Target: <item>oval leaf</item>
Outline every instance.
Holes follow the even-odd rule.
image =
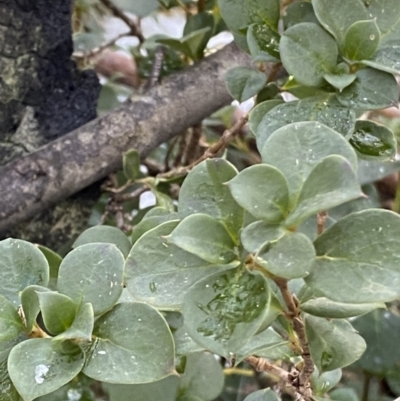
[[[304,277],[308,275],[312,269],[315,256],[315,251],[312,243],[305,235],[298,233],[287,233],[277,240],[266,243],[256,254],[256,262],[262,266],[266,270],[276,276],[291,279]]]
[[[261,153],[263,162],[277,167],[285,176],[288,182],[291,198],[296,198],[300,192],[302,187],[316,164],[326,157],[335,154],[343,156],[350,164],[353,170],[357,171],[357,158],[356,154],[344,137],[331,129],[316,122],[302,122],[288,125],[276,131],[268,140],[265,144]]]
[[[92,303],[95,315],[99,315],[112,307],[118,300],[122,292],[123,275],[124,259],[122,254],[115,245],[103,243],[90,243],[79,247],[69,253],[63,260],[59,269],[58,286],[58,290],[62,293],[68,296],[77,303],[86,302]]]
[[[208,277],[194,284],[186,294],[182,305],[185,324],[187,331],[192,338],[206,349],[230,359],[242,348],[259,329],[267,313],[270,300],[270,293],[266,280],[259,274],[254,275],[242,270],[235,270],[216,274]]]
[[[225,160],[221,159],[211,159],[203,162],[196,166],[188,175],[182,185],[179,195],[179,203],[178,208],[180,217],[184,218],[192,214],[199,213],[203,213],[222,221],[232,236],[237,237],[243,222],[243,210],[234,200],[229,189],[225,183],[237,175],[237,170],[232,164]]]
[[[333,35],[337,42],[341,45],[343,44],[345,34],[348,29],[354,22],[367,19],[368,15],[364,6],[361,0],[341,1],[343,0],[312,0],[312,4],[316,15],[319,21],[324,28]]]
[[[48,331],[53,334],[58,334],[70,327],[75,318],[78,307],[70,298],[63,294],[51,291],[53,292],[38,292],[37,294],[44,324]]]
[[[305,319],[306,333],[312,358],[320,372],[331,371],[348,365],[358,360],[366,349],[366,344],[362,337],[357,334],[349,322],[340,319],[329,321],[326,319],[306,315]]]
[[[324,82],[323,77],[325,73],[331,72],[337,64],[338,50],[336,43],[332,37],[317,24],[307,22],[294,25],[285,31],[280,40],[280,54],[282,62],[287,71],[300,83],[307,86],[321,86]]]
[[[18,336],[24,329],[21,318],[18,313],[15,307],[4,297],[0,294],[0,342],[12,340]]]
[[[335,100],[326,96],[321,96],[297,101],[293,101],[279,105],[275,107],[265,115],[259,123],[256,134],[257,145],[261,153],[265,143],[274,132],[278,129],[286,126],[290,123],[312,121],[318,122],[347,137],[353,132],[356,120],[354,111],[342,106]]]
[[[357,79],[352,84],[336,95],[340,103],[346,107],[364,109],[380,109],[392,106],[397,106],[399,94],[399,90],[395,78],[391,74],[371,68],[365,68],[356,72]]]
[[[344,56],[351,60],[359,60],[368,59],[373,56],[378,47],[380,39],[380,32],[375,20],[368,20],[364,21],[358,21],[351,25],[345,34],[344,43]]]
[[[0,293],[4,296],[16,307],[20,305],[20,300],[19,293],[25,289],[28,285],[34,285],[47,286],[49,279],[49,265],[43,253],[33,245],[23,240],[7,239],[0,242],[0,253],[1,257],[0,262]]]
[[[86,230],[77,238],[71,248],[76,248],[82,245],[93,243],[105,243],[114,244],[122,253],[126,258],[129,253],[130,249],[132,245],[128,237],[121,230],[116,227],[108,226],[95,226]]]
[[[400,297],[400,289],[398,283],[400,279],[400,255],[398,251],[400,244],[400,217],[392,212],[376,209],[370,209],[348,215],[335,224],[318,237],[314,244],[317,254],[315,266],[311,274],[305,279],[308,285],[322,293],[328,298],[339,302],[354,303],[388,302]],[[336,279],[341,276],[341,280]]]
[[[210,263],[217,264],[226,264],[232,262],[236,257],[234,249],[236,245],[224,226],[217,220],[207,215],[198,213],[187,217],[174,229],[168,238],[168,242]]]
[[[387,308],[383,302],[372,303],[352,304],[333,301],[327,298],[322,297],[320,298],[315,298],[305,302],[300,306],[301,310],[318,317],[335,318],[346,318],[358,316],[365,314],[369,312],[378,308]]]
[[[243,229],[241,233],[241,240],[242,244],[248,252],[256,253],[266,241],[271,242],[277,240],[285,234],[284,228],[280,225],[272,225],[267,223],[263,221],[257,221],[250,224]]]
[[[277,62],[280,58],[279,53],[279,46],[280,36],[277,32],[273,30],[267,25],[258,23],[259,24],[253,24],[248,28],[247,33],[247,41],[250,53],[254,61],[264,61],[268,62],[273,61]]]
[[[325,158],[319,163],[312,170],[304,183],[299,196],[296,207],[293,211],[287,218],[285,223],[287,227],[295,226],[305,220],[310,216],[319,212],[325,210],[335,207],[360,197],[363,195],[356,175],[349,162],[341,156],[333,155]]]
[[[126,261],[125,269],[127,290],[138,300],[146,302],[155,307],[167,310],[179,310],[185,293],[190,286],[200,279],[219,270],[233,267],[229,265],[223,267],[214,265],[210,270],[210,263],[172,244],[167,242],[167,238],[177,226],[178,221],[170,221],[162,224],[143,235],[134,245]],[[181,290],[176,291],[177,287]]]
[[[254,96],[264,87],[267,82],[267,77],[263,72],[254,70],[254,69],[247,67],[235,67],[227,72],[225,76],[225,81],[229,92],[234,99],[240,101],[238,102],[243,102]]]
[[[280,401],[280,399],[277,395],[272,389],[268,388],[267,389],[259,390],[252,393],[243,400],[245,401]]]
[[[174,345],[172,335],[166,322],[160,313],[148,305],[141,303],[121,303],[114,306],[114,308],[99,318],[96,322],[93,334],[97,337],[89,353],[83,372],[93,379],[109,383],[134,384],[152,382],[159,380],[174,372]],[[109,368],[104,369],[105,365]]]
[[[74,378],[80,372],[84,365],[85,360],[84,355],[79,347],[69,342],[57,343],[53,343],[50,338],[42,338],[40,339],[30,339],[22,342],[15,346],[10,353],[8,360],[8,370],[12,381],[18,391],[25,401],[30,401],[40,396],[53,392]]]
[[[228,182],[229,188],[236,202],[255,217],[266,221],[270,223],[278,223],[283,220],[287,212],[289,199],[288,189],[286,180],[282,173],[274,167],[263,164],[249,167],[244,170],[234,178]]]
[[[351,145],[355,148],[360,157],[364,159],[377,160],[389,160],[394,159],[397,151],[397,143],[393,132],[387,128],[372,121],[363,121],[361,120],[356,123],[355,131],[349,141]]]
[[[367,344],[367,349],[360,360],[355,365],[366,371],[376,374],[384,374],[388,369],[397,367],[397,362],[400,358],[400,349],[398,346],[398,334],[400,330],[400,319],[396,314],[383,310],[377,310],[357,319],[353,323],[354,327],[365,340]]]

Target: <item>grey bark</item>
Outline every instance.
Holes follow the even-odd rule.
[[[122,160],[121,154],[129,149],[134,148],[144,157],[153,149],[188,127],[196,124],[219,108],[230,103],[232,99],[225,88],[224,75],[229,69],[236,66],[250,66],[250,58],[233,44],[231,44],[194,66],[167,78],[161,84],[142,96],[131,99],[106,116],[99,118],[52,142],[27,156],[9,163],[0,170],[0,234],[5,235],[9,229],[18,223],[33,216],[94,183],[120,168]]]

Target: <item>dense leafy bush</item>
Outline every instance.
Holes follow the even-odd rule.
[[[248,116],[250,131],[254,134],[262,162],[239,171],[224,158],[207,159],[194,165],[181,186],[177,210],[172,202],[163,201],[157,187],[164,178],[139,177],[139,161],[134,150],[124,156],[124,171],[129,181],[149,185],[157,194],[160,206],[148,211],[129,237],[113,226],[95,226],[82,233],[64,259],[52,251],[15,238],[0,242],[0,322],[1,400],[87,400],[95,397],[88,385],[98,380],[112,400],[214,400],[223,389],[222,363],[207,350],[235,367],[244,361],[271,374],[282,390],[296,398],[319,399],[329,392],[332,400],[354,400],[355,394],[348,388],[331,389],[341,380],[341,368],[354,363],[369,374],[385,375],[398,395],[399,373],[394,369],[400,358],[394,333],[399,332],[400,320],[385,304],[400,298],[400,218],[396,213],[374,207],[374,199],[364,195],[371,187],[360,187],[395,167],[380,162],[394,160],[398,146],[391,130],[371,120],[357,119],[363,112],[398,105],[398,87],[393,74],[400,74],[400,2],[388,0],[319,0],[293,2],[284,9],[278,0],[219,0],[219,10],[238,44],[250,53],[258,70],[239,66],[226,75],[228,90],[240,102],[257,95],[257,103]],[[218,9],[210,4],[208,10],[189,17],[182,40],[158,39],[162,43],[193,61],[202,57],[208,40],[215,32]],[[269,388],[251,392],[246,401],[277,400],[280,395]],[[290,77],[279,78],[265,73],[266,65],[281,62]],[[283,102],[281,92],[292,93],[298,100]]]

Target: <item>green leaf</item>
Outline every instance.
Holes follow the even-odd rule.
[[[398,252],[400,239],[400,217],[395,213],[378,209],[370,209],[350,214],[335,224],[318,237],[314,244],[317,253],[317,257],[313,271],[305,280],[310,287],[322,293],[327,297],[335,301],[347,303],[362,303],[387,302],[400,297],[400,290],[397,283],[400,278],[400,256]],[[336,279],[341,276],[341,280]]]
[[[37,294],[42,315],[45,326],[48,331],[53,334],[58,334],[70,327],[75,317],[77,310],[77,306],[68,296],[52,291],[50,292],[38,292]]]
[[[197,60],[202,58],[204,54],[204,50],[206,47],[209,40],[213,34],[214,26],[214,19],[213,15],[207,12],[200,12],[196,14],[189,14],[187,18],[183,33],[184,36],[188,35],[192,33],[200,30],[206,27],[210,28],[202,36],[201,40],[197,41],[190,41],[189,44],[191,46],[191,50],[192,54],[196,56],[195,59]]]
[[[252,253],[256,253],[266,241],[271,242],[277,240],[282,237],[285,233],[284,228],[280,225],[275,225],[269,224],[263,221],[257,221],[250,224],[244,228],[241,232],[241,242],[244,247],[248,252]]]
[[[43,292],[52,292],[48,288],[36,285],[32,285],[27,287],[22,291],[21,296],[21,302],[25,320],[25,324],[28,334],[32,331],[34,323],[35,323],[40,310],[39,302],[38,293]]]
[[[368,19],[368,14],[361,0],[349,0],[345,2],[341,0],[312,0],[312,4],[316,15],[319,21],[324,28],[333,35],[333,36],[341,46],[344,42],[345,34],[350,26],[355,22]]]
[[[133,228],[132,235],[131,239],[133,244],[145,233],[150,230],[165,222],[178,219],[178,213],[174,212],[171,213],[169,210],[161,207],[154,207],[149,211],[137,225]],[[180,194],[181,197],[181,191]],[[182,185],[181,190],[182,190]]]
[[[376,69],[386,72],[396,74],[400,74],[400,45],[396,44],[391,44],[384,47],[378,49],[374,56],[371,59],[362,61],[364,64]]]
[[[69,342],[57,343],[53,343],[50,338],[42,338],[40,339],[30,339],[22,342],[15,346],[10,353],[8,360],[8,369],[12,382],[25,401],[30,401],[40,396],[53,392],[74,378],[80,372],[84,365],[84,356],[79,347]]]
[[[132,384],[152,382],[163,378],[174,372],[174,347],[172,335],[165,320],[160,313],[148,305],[141,303],[120,303],[115,306],[96,321],[93,334],[97,337],[88,356],[83,372],[88,376],[96,380],[111,383]]]
[[[256,136],[258,149],[262,152],[264,144],[271,135],[278,129],[286,126],[291,123],[315,121],[323,124],[346,137],[350,136],[354,129],[356,117],[354,111],[342,106],[330,96],[320,96],[297,101],[293,101],[276,106],[264,116],[258,126]],[[291,131],[292,129],[297,126],[291,126]]]
[[[186,326],[183,326],[174,332],[175,351],[177,356],[186,356],[193,353],[204,351],[204,347],[198,344],[191,338],[187,332]]]
[[[363,21],[357,21],[350,26],[345,35],[343,48],[344,56],[351,60],[366,60],[372,57],[376,51],[378,47],[380,39],[380,31],[375,20],[367,20]]]
[[[329,128],[317,122],[310,121],[290,124],[275,131],[267,141],[262,149],[261,154],[263,162],[276,167],[284,174],[287,180],[290,192],[291,202],[294,205],[301,191],[304,184],[315,167],[319,163],[328,156],[336,154],[345,158],[350,163],[352,170],[357,171],[357,157],[355,152],[343,136]]]
[[[254,61],[277,62],[280,58],[279,51],[279,47],[280,35],[275,31],[265,24],[258,23],[250,25],[247,31],[247,41],[250,53]]]
[[[187,217],[179,223],[168,238],[168,243],[175,245],[184,250],[212,264],[226,264],[231,262],[237,257],[234,251],[235,243],[223,225],[217,220],[205,214],[198,213]]]
[[[162,38],[155,40],[159,43],[166,45],[190,58],[193,60],[198,60],[198,52],[207,37],[209,37],[211,31],[210,27],[206,27],[190,33],[186,35],[179,39],[167,38]]]
[[[256,262],[269,272],[276,276],[291,279],[303,277],[308,275],[312,268],[315,257],[315,251],[312,243],[305,235],[298,233],[287,233],[280,238],[274,241],[266,242],[256,254]]]
[[[381,309],[372,312],[366,315],[356,319],[353,323],[354,327],[365,340],[367,344],[367,349],[360,360],[355,365],[366,371],[376,374],[381,374],[389,369],[397,366],[397,363],[400,358],[400,350],[398,346],[398,335],[400,328],[400,319],[396,314]]]
[[[275,107],[283,103],[283,100],[279,99],[272,99],[270,100],[264,101],[258,104],[251,110],[248,123],[250,131],[251,131],[255,137],[257,134],[258,127],[264,116],[271,110]]]
[[[249,2],[245,2],[241,0],[219,0],[218,3],[221,14],[226,24],[231,31],[236,34],[243,34],[243,32],[247,27],[253,23],[265,23],[271,27],[277,29],[280,13],[280,6],[278,0],[256,0]]]
[[[221,266],[214,266],[202,259],[172,244],[168,243],[166,238],[174,230],[178,223],[176,220],[162,224],[143,235],[134,245],[126,261],[125,269],[127,289],[136,299],[150,304],[155,307],[166,310],[176,310],[180,308],[185,293],[192,284],[210,274],[233,267],[229,265]]]
[[[243,221],[243,211],[234,200],[229,189],[225,183],[237,175],[237,170],[232,164],[225,160],[221,159],[211,159],[203,162],[198,165],[189,173],[180,189],[178,211],[181,218],[197,213],[203,213],[215,218],[223,223],[233,237],[237,238],[239,229],[241,228]]]
[[[337,369],[327,372],[320,374],[316,366],[310,380],[313,391],[313,395],[314,394],[318,396],[322,396],[333,388],[339,383],[342,376],[342,369]]]
[[[236,67],[229,70],[228,71],[225,76],[225,81],[228,91],[234,99],[238,100],[239,102],[243,102],[254,96],[264,87],[267,82],[267,78],[265,73],[253,69],[249,67]]]
[[[187,356],[184,373],[181,377],[180,389],[180,393],[186,396],[197,397],[201,400],[206,401],[211,401],[218,397],[222,391],[224,383],[224,375],[220,364],[211,353],[198,353]],[[199,374],[199,372],[207,372],[207,375]]]
[[[399,92],[396,80],[391,74],[370,68],[365,68],[356,72],[357,78],[352,84],[344,89],[341,93],[337,93],[337,98],[341,104],[347,107],[363,109],[379,109],[397,105]]]
[[[338,50],[336,43],[332,37],[317,24],[307,22],[294,25],[285,31],[282,36],[280,42],[280,54],[282,62],[287,71],[300,83],[309,86],[321,86],[324,82],[323,76],[327,73],[331,72],[337,64]]]
[[[7,370],[7,361],[2,361],[0,365],[0,401],[19,401],[21,400],[20,396],[12,383]]]
[[[125,11],[130,12],[140,17],[144,17],[156,10],[158,6],[157,0],[136,0],[133,2],[130,0],[115,0],[115,4],[119,7]]]
[[[124,400],[141,401],[151,401],[155,400],[170,401],[176,401],[180,380],[178,376],[173,375],[152,383],[130,385],[112,384],[107,383],[103,384],[103,388],[108,392],[110,401],[120,401]],[[133,394],[135,398],[132,399]]]
[[[68,339],[73,340],[77,343],[88,342],[92,340],[92,333],[94,325],[94,314],[92,305],[90,303],[86,303],[81,305],[76,314],[75,318],[69,328],[62,333],[55,337],[54,337],[53,341],[63,341]]]
[[[19,293],[26,287],[30,285],[37,285],[46,286],[49,280],[49,267],[46,259],[42,252],[33,245],[23,240],[7,239],[0,242],[0,294],[7,298],[16,308],[20,303]]]
[[[387,176],[400,170],[400,161],[382,162],[378,161],[364,160],[359,160],[359,167],[358,169],[359,181],[361,185],[369,184],[379,180]]]
[[[359,401],[359,398],[356,391],[352,388],[338,388],[328,394],[330,395],[330,399],[334,401]]]
[[[326,157],[319,163],[312,170],[304,183],[299,196],[296,207],[288,217],[285,222],[286,226],[289,227],[297,225],[312,215],[320,211],[329,209],[360,197],[363,195],[356,175],[350,163],[344,158],[338,155],[332,155]]]
[[[314,12],[312,4],[308,2],[304,1],[297,1],[297,2],[290,4],[286,9],[285,15],[283,17],[283,22],[285,30],[292,26],[303,22],[307,22],[314,23],[318,24],[318,21]]]
[[[230,359],[242,348],[259,329],[267,313],[270,300],[270,294],[267,282],[260,274],[253,274],[240,270],[232,270],[215,274],[195,283],[185,295],[182,309],[187,331],[192,338],[206,349]]]
[[[349,322],[342,320],[330,320],[306,315],[305,319],[306,333],[310,349],[312,359],[321,373],[327,371],[331,371],[348,365],[354,362],[361,357],[366,348],[366,344],[362,337],[357,334]]]
[[[50,249],[46,247],[41,245],[37,245],[38,249],[43,253],[49,265],[49,281],[47,287],[51,289],[51,290],[55,290],[56,289],[59,266],[61,265],[62,257],[58,254]]]
[[[128,180],[135,181],[140,171],[140,155],[134,148],[123,154],[123,171],[125,176]]]
[[[376,19],[377,24],[382,34],[386,40],[395,36],[395,31],[398,24],[400,20],[400,3],[395,0],[363,0],[364,4],[369,15],[369,17]]]
[[[69,253],[63,260],[59,269],[58,286],[58,290],[62,293],[70,297],[75,302],[92,303],[95,315],[100,315],[113,306],[118,300],[122,292],[123,275],[124,259],[122,254],[115,245],[103,243],[91,243],[80,246]]]
[[[280,401],[280,399],[276,393],[271,389],[269,388],[265,388],[267,389],[260,390],[253,392],[248,396],[243,400],[245,401]]]
[[[24,329],[21,319],[17,311],[13,305],[4,296],[0,295],[0,342],[12,340],[18,336]]]
[[[284,219],[287,213],[288,208],[289,196],[287,182],[282,173],[274,167],[263,164],[247,167],[228,183],[229,187],[234,198],[238,204],[258,219],[264,220],[270,223],[278,223]]]
[[[349,141],[352,146],[354,147],[361,158],[375,160],[389,160],[394,159],[397,151],[397,143],[393,132],[387,128],[372,121],[359,120],[356,123],[355,131]]]
[[[353,83],[357,76],[354,74],[324,74],[324,79],[330,84],[341,91],[352,83]]]
[[[129,239],[121,230],[116,227],[108,226],[95,226],[86,230],[77,238],[71,248],[76,248],[83,245],[91,243],[103,243],[114,244],[122,253],[126,258],[129,253],[130,249],[132,245]]]
[[[236,356],[235,364],[237,365],[242,361],[249,356],[254,355],[265,357],[268,357],[269,359],[273,359],[273,352],[275,352],[280,348],[286,347],[289,343],[288,341],[283,339],[279,334],[270,327],[265,330],[253,336],[247,344],[242,347]]]
[[[324,297],[319,298],[314,298],[305,302],[300,305],[301,310],[318,317],[333,318],[346,318],[363,315],[378,308],[387,308],[383,302],[354,304],[333,301]]]

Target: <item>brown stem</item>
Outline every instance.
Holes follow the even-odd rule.
[[[306,400],[310,399],[312,395],[309,383],[309,380],[314,370],[314,364],[311,355],[305,331],[305,326],[300,314],[298,307],[298,303],[295,297],[293,296],[288,287],[288,281],[282,278],[273,278],[279,288],[286,306],[289,312],[288,316],[292,320],[293,328],[297,335],[301,348],[301,352],[304,364],[294,385],[298,388],[299,393],[303,395]]]
[[[328,216],[328,215],[327,211],[322,211],[317,214],[317,234],[320,235],[322,234],[325,228],[325,223]]]
[[[130,30],[131,35],[136,36],[141,44],[142,43],[146,40],[145,39],[137,23],[130,18],[117,6],[110,0],[100,0],[102,4],[108,8],[113,14],[114,16],[119,18],[125,22],[127,26],[131,29]]]
[[[371,380],[372,376],[368,373],[364,372],[364,378],[363,389],[362,394],[361,401],[368,401],[369,396],[369,392]]]
[[[205,0],[198,0],[197,5],[197,7],[198,13],[206,11],[205,10],[206,3]]]
[[[202,156],[188,166],[174,169],[168,172],[160,174],[157,178],[170,178],[176,175],[184,175],[188,173],[192,169],[203,161],[209,158],[213,158],[217,156],[221,150],[225,149],[234,137],[247,122],[248,120],[248,114],[239,119],[231,128],[224,131],[224,132],[218,141],[207,149]]]
[[[250,365],[252,365],[255,370],[261,372],[263,371],[268,372],[276,376],[280,379],[284,381],[288,384],[290,384],[290,378],[289,373],[285,370],[279,367],[272,364],[265,359],[254,356],[250,356],[246,358],[246,360]]]

